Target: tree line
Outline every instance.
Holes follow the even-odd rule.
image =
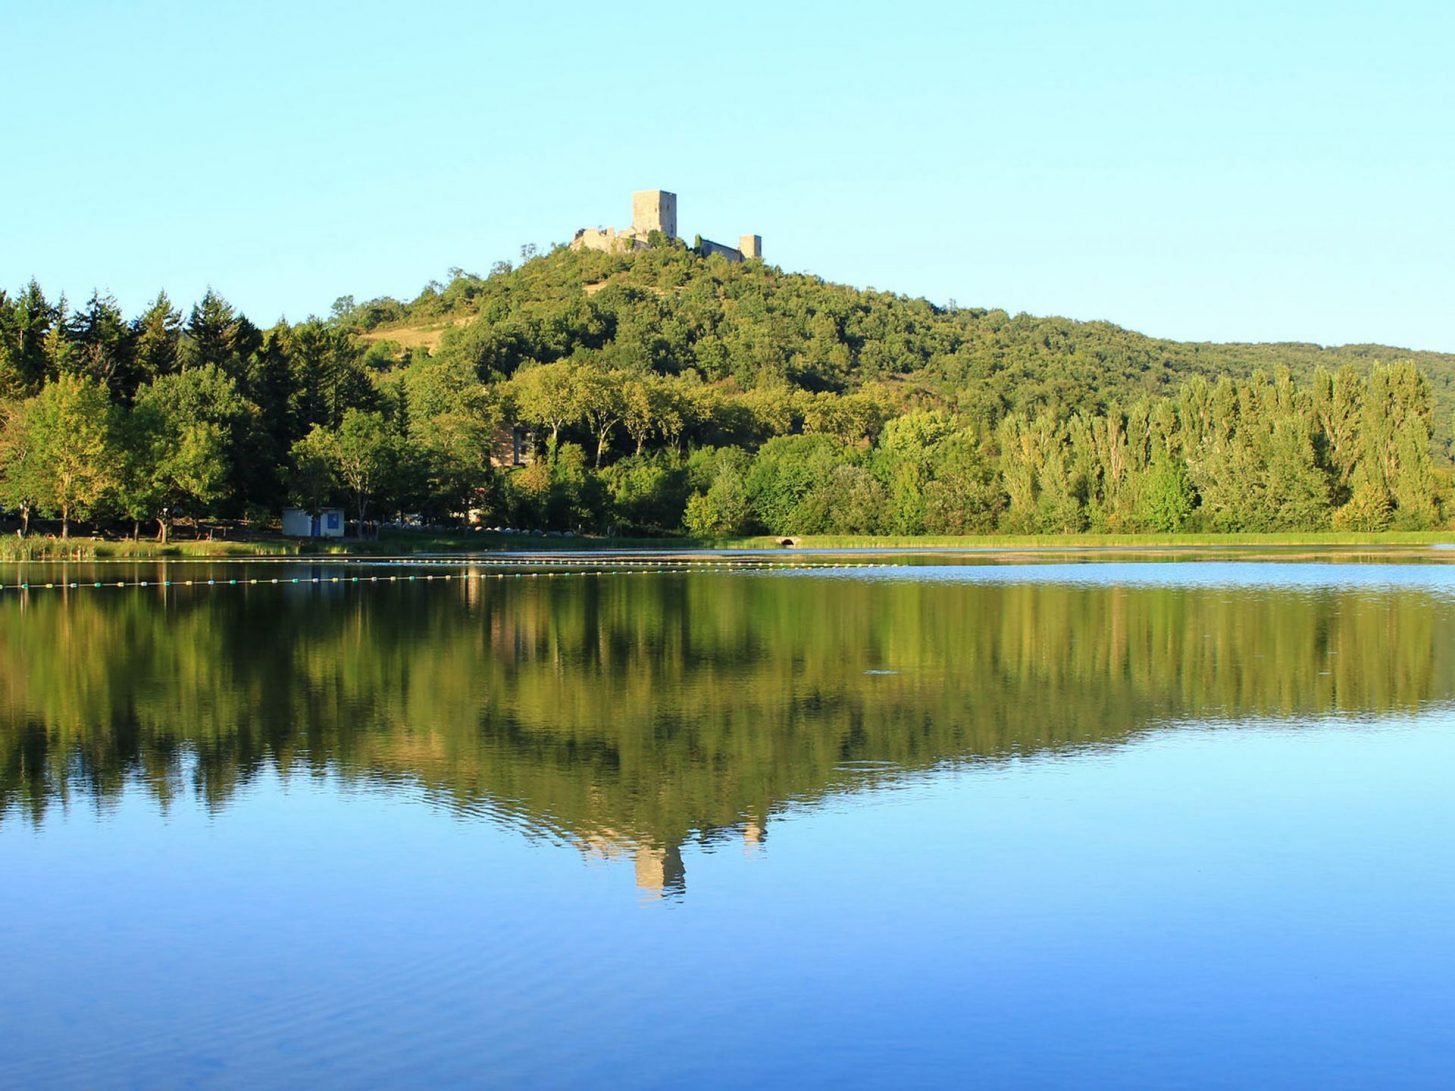
[[[99,292],[78,308],[48,299],[36,283],[0,299],[0,501],[26,533],[34,516],[55,519],[63,536],[78,522],[165,538],[179,515],[213,515],[270,524],[284,504],[346,504],[355,523],[409,513],[435,524],[467,520],[544,530],[721,536],[756,532],[929,534],[1429,528],[1446,522],[1448,430],[1439,427],[1443,356],[1399,361],[1369,350],[1307,351],[1308,346],[1168,346],[1101,324],[1077,324],[1059,340],[1044,321],[951,308],[784,274],[757,261],[734,265],[673,244],[622,256],[558,249],[480,278],[459,270],[412,302],[339,300],[329,317],[259,328],[212,290],[185,313],[163,294],[133,319]],[[536,456],[522,468],[501,454],[518,427]]]

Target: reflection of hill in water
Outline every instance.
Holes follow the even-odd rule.
[[[183,768],[216,806],[264,766],[418,784],[462,810],[481,811],[604,854],[635,853],[644,885],[680,882],[680,845],[688,837],[760,836],[775,808],[940,764],[1115,742],[1167,720],[1412,711],[1455,694],[1455,610],[1429,591],[1280,590],[996,583],[958,584],[692,574],[311,590],[268,588],[172,593],[40,593],[0,601],[0,808],[40,819],[51,802],[113,795],[134,778],[164,802],[183,789]]]

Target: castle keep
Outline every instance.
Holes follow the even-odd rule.
[[[677,194],[661,190],[646,190],[632,193],[632,223],[630,228],[619,231],[613,227],[577,230],[570,245],[572,249],[591,249],[614,252],[646,248],[650,235],[657,231],[670,240],[677,240]],[[762,240],[760,235],[746,234],[740,236],[737,249],[699,236],[699,249],[703,256],[718,254],[731,261],[740,262],[746,258],[762,258]]]

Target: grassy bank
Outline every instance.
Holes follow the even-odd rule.
[[[783,537],[763,536],[721,539],[506,535],[486,532],[449,534],[389,530],[376,539],[307,541],[280,538],[179,541],[164,545],[154,541],[75,539],[0,539],[0,562],[31,560],[93,560],[202,557],[325,556],[391,556],[434,553],[531,552],[644,549],[671,552],[694,549],[782,549]],[[1025,550],[1091,551],[1109,549],[1128,552],[1185,549],[1279,549],[1416,548],[1455,543],[1455,531],[1361,533],[1187,534],[1103,535],[1095,534],[1015,536],[1003,535],[899,537],[891,536],[798,536],[791,539],[795,549],[888,550],[945,549],[1011,552]]]
[[[297,555],[302,551],[299,543],[284,539],[236,541],[228,540],[203,540],[162,543],[152,540],[113,540],[82,538],[62,539],[35,537],[24,538],[0,538],[0,562],[129,559],[196,557],[241,557]]]
[[[932,536],[853,536],[823,535],[793,536],[793,546],[802,549],[962,549],[985,550],[1210,547],[1309,547],[1424,546],[1455,542],[1455,531],[1354,533],[1328,532],[1196,534],[1105,534]],[[783,537],[754,537],[711,543],[720,548],[760,548],[780,546]]]

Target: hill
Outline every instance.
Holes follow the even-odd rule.
[[[513,268],[502,264],[486,279],[458,271],[447,285],[433,284],[411,302],[382,299],[340,309],[339,320],[366,340],[456,355],[487,373],[507,376],[524,362],[558,360],[582,349],[644,364],[666,374],[694,370],[709,382],[733,381],[741,390],[780,383],[810,391],[851,392],[878,380],[905,383],[946,405],[995,418],[1009,411],[1096,409],[1170,392],[1190,377],[1239,377],[1286,368],[1295,380],[1306,381],[1321,367],[1332,372],[1348,364],[1364,375],[1373,365],[1413,362],[1427,378],[1434,400],[1442,460],[1455,407],[1455,354],[1421,352],[1383,345],[1322,346],[1308,343],[1208,343],[1157,339],[1112,324],[1008,313],[1003,310],[935,305],[926,300],[833,284],[809,275],[786,273],[765,263],[703,259],[679,244],[620,254],[558,249]]]
[[[164,294],[132,320],[99,293],[75,310],[31,285],[0,303],[0,500],[25,531],[31,514],[132,531],[153,519],[164,536],[178,512],[275,520],[280,506],[346,503],[358,527],[375,515],[546,529],[658,534],[921,534],[1432,529],[1447,525],[1455,356],[1372,346],[1193,344],[1151,338],[1113,325],[952,306],[790,274],[755,259],[735,262],[663,239],[625,254],[560,248],[480,277],[457,270],[410,301],[339,299],[330,317],[259,328],[211,290],[184,316]]]

